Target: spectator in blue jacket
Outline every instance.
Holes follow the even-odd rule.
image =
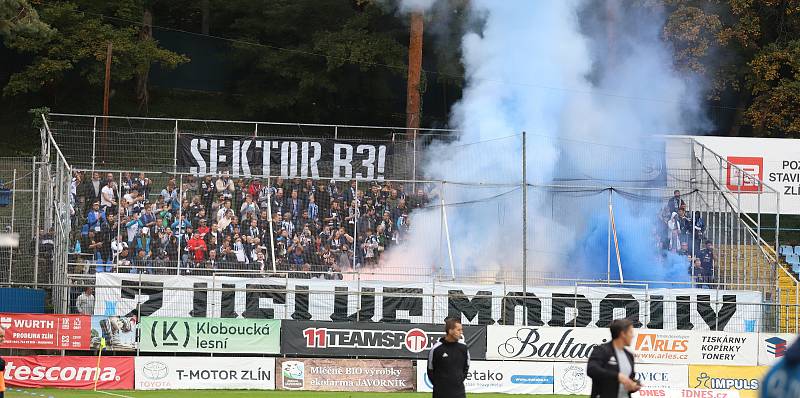
[[[104,211],[100,210],[100,203],[95,201],[92,205],[92,209],[88,212],[87,217],[87,222],[88,226],[91,231],[99,232],[101,224],[106,221],[106,215]]]
[[[800,396],[800,343],[796,342],[787,349],[782,359],[769,370],[761,385],[760,398],[795,398]]]

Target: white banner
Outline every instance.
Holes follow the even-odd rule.
[[[275,358],[246,357],[160,357],[135,357],[135,390],[189,389],[240,389],[275,390]]]
[[[695,341],[691,346],[689,360],[691,364],[725,365],[748,366],[753,366],[757,365],[758,359],[758,350],[759,334],[755,333],[736,333],[714,332],[707,332],[703,333],[695,333]]]
[[[495,393],[518,394],[553,394],[553,368],[552,363],[515,362],[501,361],[471,361],[469,373],[464,383],[467,393]],[[427,375],[427,361],[417,361],[417,392],[431,392],[433,387]]]
[[[553,364],[554,368],[554,394],[567,395],[589,395],[591,391],[591,380],[586,373],[587,367],[587,363],[582,363],[558,362]]]
[[[538,327],[488,326],[487,331],[487,359],[515,360],[556,361],[586,362],[593,348],[597,345],[610,341],[610,331],[606,328],[570,328]]]
[[[664,331],[641,329],[637,330],[630,348],[636,358],[637,363],[686,364],[710,364],[752,366],[756,365],[758,361],[759,334],[755,333],[700,332],[688,331]]]
[[[800,214],[800,152],[800,140],[792,139],[696,136],[693,138],[731,163],[741,168],[744,172],[761,180],[768,186],[778,191],[780,198],[780,210],[782,214]],[[695,147],[695,156],[703,158],[705,166],[715,180],[721,179],[721,184],[734,193],[741,192],[739,200],[743,211],[753,213],[776,213],[776,195],[772,193],[761,197],[760,204],[758,197],[759,187],[757,183],[739,172],[736,168],[725,165],[721,168],[718,161],[709,154],[701,155],[699,147]]]
[[[688,384],[688,365],[664,365],[642,364],[636,363],[634,367],[636,379],[640,381],[644,387],[649,389],[658,388],[686,388]],[[554,364],[554,394],[573,395],[589,395],[591,391],[591,380],[586,374],[587,363],[573,363],[561,362]]]
[[[776,333],[772,334],[768,333],[759,333],[758,350],[758,365],[772,365],[783,357],[787,348],[796,342],[798,335],[796,334]]]
[[[183,317],[229,317],[389,322],[440,323],[449,315],[460,315],[464,324],[494,324],[523,325],[527,314],[529,325],[592,327],[605,328],[612,319],[626,316],[635,321],[636,326],[657,329],[675,329],[745,331],[758,329],[761,311],[761,293],[748,291],[715,291],[704,289],[641,289],[586,287],[536,287],[528,290],[527,311],[521,298],[521,288],[509,285],[428,284],[375,281],[339,281],[310,279],[255,278],[141,275],[100,273],[97,277],[95,313],[109,316],[135,314],[142,316]],[[435,294],[435,299],[421,296]]]

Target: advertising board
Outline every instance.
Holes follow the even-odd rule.
[[[765,366],[715,366],[689,365],[689,387],[694,388],[724,390],[734,390],[738,391],[739,395],[744,398],[757,398],[761,381],[769,368]]]
[[[464,383],[466,392],[471,393],[538,394],[553,394],[553,368],[552,363],[498,361],[471,361],[469,372]],[[433,385],[427,375],[427,361],[417,361],[417,392],[432,392]]]
[[[5,380],[8,385],[30,388],[52,388],[93,389],[96,377],[98,382],[97,387],[104,390],[115,389],[134,389],[134,357],[102,357],[98,365],[98,358],[94,356],[6,356]]]
[[[217,389],[236,389],[275,390],[275,358],[247,357],[136,357],[135,364],[136,390]]]
[[[276,369],[276,390],[332,391],[357,392],[391,392],[416,391],[415,380],[414,363],[410,360],[345,359],[294,359],[282,358],[277,360]]]
[[[85,350],[90,349],[91,317],[83,315],[33,314],[3,313],[0,316],[0,326],[4,331],[4,339],[0,344],[0,348],[44,349]]]
[[[143,317],[140,326],[140,350],[148,352],[195,352],[218,353],[247,353],[278,354],[280,349],[280,331],[281,321],[268,319],[214,318],[177,318]]]

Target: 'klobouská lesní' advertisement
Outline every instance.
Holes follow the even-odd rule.
[[[391,392],[416,391],[415,380],[416,376],[413,361],[409,360],[382,360],[370,359],[360,360],[338,359],[278,359],[276,369],[276,390],[332,391],[361,392]]]
[[[280,352],[280,320],[259,319],[197,318],[178,318],[144,317],[140,325],[140,350],[148,352],[190,352],[276,354]]]

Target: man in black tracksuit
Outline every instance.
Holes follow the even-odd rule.
[[[634,333],[632,321],[625,319],[616,319],[611,322],[610,326],[612,341],[595,347],[590,355],[587,366],[587,374],[592,380],[592,386],[590,398],[629,398],[631,393],[640,390],[640,383],[634,379],[634,356],[623,347],[631,345]]]
[[[463,333],[463,327],[460,320],[456,318],[446,318],[445,323],[445,329],[446,335],[437,342],[429,352],[427,374],[433,385],[433,398],[466,398],[464,382],[467,376],[470,363],[468,348],[461,340]]]

